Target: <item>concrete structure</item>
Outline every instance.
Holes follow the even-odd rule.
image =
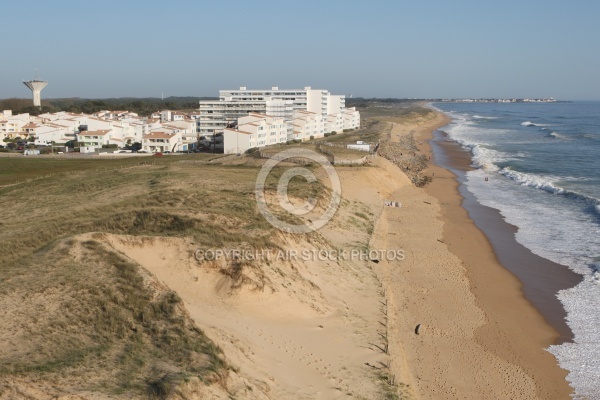
[[[308,111],[297,111],[294,115],[294,117],[291,123],[292,129],[292,134],[291,139],[304,141],[324,137],[325,129],[325,121],[322,114]]]
[[[247,116],[239,118],[237,127],[233,128],[225,128],[223,133],[224,143],[224,154],[241,154],[251,148],[266,146],[286,142],[288,137],[288,126],[283,117],[271,117],[266,115],[252,113]]]
[[[344,128],[344,112],[341,113],[331,114],[327,116],[325,123],[325,132],[328,133],[334,132],[339,133],[343,132]]]
[[[344,120],[343,124],[344,130],[352,130],[360,128],[360,113],[353,107],[351,108],[343,108],[342,112]]]
[[[325,118],[330,114],[340,113],[345,106],[345,95],[332,95],[326,90],[306,88],[302,89],[281,90],[277,87],[273,87],[269,90],[249,90],[243,86],[238,90],[220,90],[219,101],[200,101],[199,108],[198,130],[201,136],[211,135],[221,132],[228,126],[234,125],[237,119],[249,113],[260,113],[276,117],[282,117],[288,122],[292,120],[296,111],[308,111],[321,115]],[[287,133],[291,135],[291,131]]]
[[[35,79],[30,81],[24,81],[23,83],[32,91],[33,97],[33,105],[41,109],[41,91],[47,86],[48,82]]]

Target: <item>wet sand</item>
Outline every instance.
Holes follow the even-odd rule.
[[[576,286],[581,280],[581,276],[573,272],[567,267],[538,256],[516,241],[515,236],[518,227],[506,222],[498,210],[479,204],[474,195],[466,189],[464,182],[466,181],[465,172],[472,170],[470,154],[457,143],[448,140],[444,131],[434,131],[433,138],[430,142],[436,164],[448,169],[455,174],[460,185],[458,189],[463,199],[462,204],[475,224],[486,236],[491,244],[500,264],[514,274],[522,284],[522,289],[525,296],[542,315],[546,321],[556,329],[559,336],[553,344],[559,344],[573,339],[573,335],[565,320],[566,314],[563,306],[555,295],[558,291]]]
[[[425,173],[435,178],[424,190],[405,184],[391,196],[391,200],[403,202],[398,210],[385,210],[375,230],[377,239],[374,244],[391,248],[400,245],[408,250],[406,261],[393,265],[379,264],[381,276],[387,293],[388,305],[394,312],[389,313],[390,352],[395,360],[391,369],[408,388],[412,399],[569,399],[572,389],[565,379],[567,372],[559,367],[553,355],[545,349],[550,345],[570,337],[570,331],[550,324],[525,296],[523,283],[503,265],[495,251],[508,252],[522,269],[546,261],[530,254],[517,252],[511,247],[495,248],[491,241],[514,245],[513,230],[489,209],[474,210],[469,203],[475,199],[461,196],[457,174],[432,162]],[[392,136],[414,133],[421,154],[432,156],[432,150],[428,141],[433,135],[432,131],[449,123],[438,116],[434,121],[416,126],[394,121]],[[438,162],[443,165],[443,157],[453,160],[452,167],[467,170],[470,162],[469,155],[458,147],[449,149]],[[547,306],[548,313],[560,321],[564,315],[559,302]],[[479,226],[486,219],[490,227],[503,234],[494,233],[488,238]],[[548,284],[542,280],[539,287],[547,290]],[[414,333],[417,325],[421,327],[419,334]],[[535,274],[527,278],[536,282]]]

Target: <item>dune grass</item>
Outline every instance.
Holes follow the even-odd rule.
[[[164,398],[181,382],[195,377],[208,383],[222,382],[229,369],[220,351],[190,320],[177,295],[149,281],[143,270],[93,239],[81,243],[76,235],[92,232],[150,236],[176,236],[189,238],[199,246],[251,246],[257,248],[276,248],[275,231],[257,210],[254,189],[259,168],[243,165],[219,165],[190,163],[175,157],[164,157],[155,163],[127,169],[78,168],[79,160],[66,167],[63,160],[43,161],[44,172],[67,169],[48,178],[0,188],[0,206],[4,212],[0,224],[0,317],[4,321],[0,329],[0,337],[11,339],[10,351],[0,352],[0,377],[19,376],[41,382],[52,382],[66,390],[91,390],[125,397]],[[321,198],[327,190],[320,184],[294,179],[289,188],[290,196]],[[274,194],[278,177],[284,170],[276,167],[267,181],[267,192]]]

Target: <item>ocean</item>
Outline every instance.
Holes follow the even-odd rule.
[[[467,172],[462,182],[481,204],[498,210],[507,222],[517,227],[516,240],[537,255],[569,268],[583,277],[581,284],[556,293],[567,313],[567,323],[574,335],[574,341],[549,347],[549,351],[555,355],[561,367],[569,371],[567,379],[575,389],[576,398],[600,399],[600,102],[558,102],[554,103],[432,103],[434,107],[450,116],[453,122],[442,129],[450,140],[457,142],[471,153],[474,170]]]

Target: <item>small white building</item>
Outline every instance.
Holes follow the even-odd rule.
[[[109,144],[112,134],[112,130],[98,130],[96,131],[83,131],[77,134],[77,140],[80,144],[80,146],[88,146],[101,147]]]
[[[154,132],[143,135],[142,142],[142,150],[147,151],[152,153],[161,152],[168,152],[179,151],[181,144],[181,133]]]
[[[277,144],[286,142],[288,137],[288,126],[283,117],[273,117],[261,114],[250,113],[248,116],[239,118],[237,128],[225,128],[223,133],[224,141],[224,154],[240,154],[252,148]]]

